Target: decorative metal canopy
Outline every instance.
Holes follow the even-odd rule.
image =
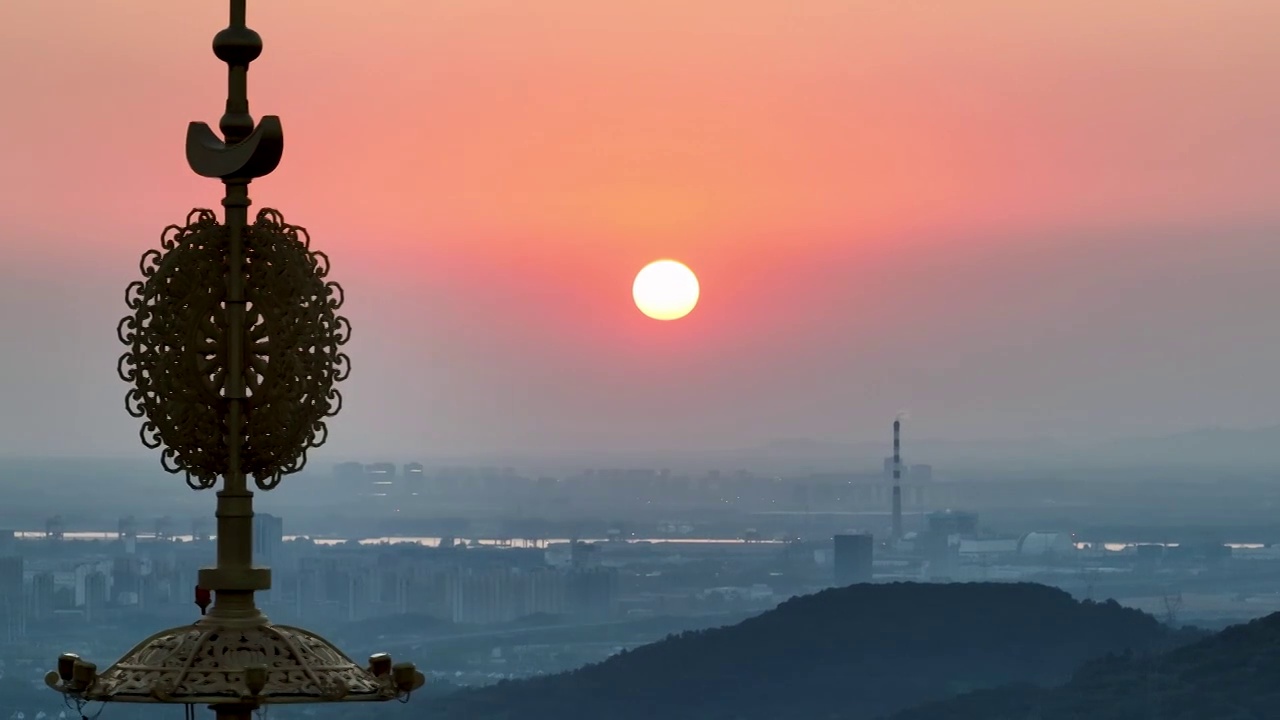
[[[272,624],[255,605],[254,592],[270,588],[270,569],[252,566],[252,498],[247,479],[265,491],[305,465],[306,452],[326,439],[325,420],[339,412],[342,398],[335,385],[347,377],[350,359],[340,350],[351,334],[347,320],[337,315],[343,298],[340,286],[327,280],[328,258],[312,248],[306,230],[286,224],[279,212],[267,209],[248,222],[248,184],[276,169],[284,150],[280,118],[267,115],[255,124],[247,100],[247,68],[263,51],[260,36],[245,25],[246,0],[230,0],[230,24],[213,38],[213,53],[229,66],[228,96],[218,135],[203,122],[188,125],[186,151],[189,167],[200,176],[219,179],[225,186],[223,223],[212,210],[192,210],[184,225],[166,228],[159,249],[146,252],[141,261],[143,280],[130,284],[125,297],[132,314],[122,319],[117,333],[128,349],[119,362],[120,377],[133,385],[125,400],[130,415],[143,419],[140,435],[145,446],[161,450],[164,469],[184,475],[192,489],[209,489],[224,479],[217,497],[217,564],[200,572],[197,601],[213,607],[195,623],[152,635],[103,672],[73,653],[61,656],[45,683],[79,703],[94,701],[210,704],[220,718],[243,718],[264,704],[405,699],[426,680],[410,663],[394,664],[387,654],[376,654],[362,668],[314,632]]]
[[[100,675],[95,673],[93,666],[68,653],[60,658],[58,672],[49,674],[48,682],[61,691],[85,701],[202,704],[268,704],[390,700],[407,694],[420,685],[420,675],[410,664],[392,665],[388,655],[375,655],[366,669],[358,666],[329,642],[308,630],[265,623],[239,629],[223,627],[215,620],[159,632],[144,641]],[[61,676],[70,671],[70,680]]]

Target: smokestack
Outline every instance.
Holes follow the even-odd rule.
[[[893,428],[893,477],[894,483],[892,493],[892,537],[894,541],[901,540],[903,535],[901,493],[900,481],[901,477],[900,438],[901,420],[894,419]]]

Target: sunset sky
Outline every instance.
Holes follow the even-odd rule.
[[[1280,4],[1272,0],[958,0],[947,2],[836,0],[362,0],[250,0],[249,21],[266,45],[250,73],[251,111],[282,116],[287,148],[279,170],[250,188],[256,207],[275,207],[309,231],[347,290],[354,369],[343,414],[331,424],[332,454],[359,457],[515,450],[727,448],[780,438],[877,439],[897,411],[910,410],[914,432],[942,438],[1101,437],[1280,422],[1280,42]],[[0,59],[7,96],[0,122],[0,215],[4,401],[0,408],[0,454],[127,454],[142,451],[115,372],[115,327],[140,255],[193,206],[216,207],[222,188],[188,171],[182,145],[188,121],[217,122],[225,95],[225,70],[208,45],[226,21],[226,0],[39,0],[0,7]],[[631,279],[645,263],[675,257],[698,273],[703,300],[689,317],[665,324],[643,317],[631,302]]]

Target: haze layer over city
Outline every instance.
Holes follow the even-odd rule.
[[[1271,690],[1237,688],[1229,715],[1198,671],[1280,632],[1280,335],[1272,331],[1280,253],[1280,95],[1280,4],[1263,0],[910,4],[819,0],[590,3],[585,0],[319,3],[249,2],[263,49],[247,76],[253,119],[279,115],[289,136],[280,164],[253,178],[249,216],[278,206],[327,260],[352,329],[340,405],[299,471],[259,485],[241,530],[272,581],[253,596],[269,620],[321,632],[358,659],[383,650],[416,662],[428,685],[387,690],[414,703],[365,715],[433,712],[448,718],[672,717],[1013,718],[1125,717],[1264,718]],[[227,2],[45,0],[0,8],[0,57],[12,109],[0,117],[7,158],[0,199],[3,404],[0,408],[0,720],[60,712],[45,675],[64,651],[94,656],[99,672],[151,633],[202,618],[210,566],[226,562],[223,501],[165,471],[144,420],[125,409],[139,344],[125,346],[126,286],[140,278],[138,260],[193,208],[234,208],[236,175],[198,172],[187,123],[233,116],[236,64],[209,39],[227,24]],[[1146,695],[1124,710],[1102,677],[1136,678]],[[862,678],[846,692],[824,689],[840,672]],[[242,141],[234,121],[219,127],[229,148]],[[903,615],[885,630],[859,622]]]

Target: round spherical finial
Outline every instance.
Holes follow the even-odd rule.
[[[228,112],[223,115],[219,122],[219,127],[228,143],[235,143],[249,136],[254,128],[254,121],[251,115],[244,113]]]
[[[263,48],[263,43],[259,34],[252,29],[242,26],[232,26],[224,29],[216,34],[212,44],[215,55],[221,60],[229,65],[247,65],[259,57]]]

